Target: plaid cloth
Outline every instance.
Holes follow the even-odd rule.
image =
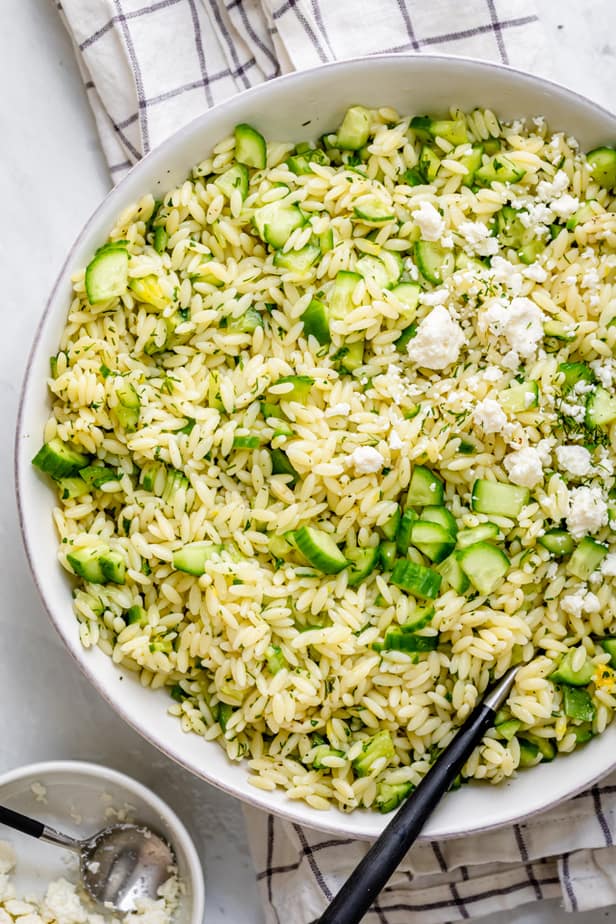
[[[211,105],[278,74],[353,55],[424,50],[467,55],[508,63],[533,72],[546,71],[546,48],[531,0],[305,0],[65,0],[60,8],[78,51],[77,55],[113,180],[117,180],[145,153]],[[416,924],[440,924],[472,918],[537,900],[560,897],[567,912],[616,904],[616,779],[615,775],[601,785],[526,823],[455,841],[415,845],[366,918],[367,924],[407,924],[411,913]],[[316,919],[367,848],[359,841],[331,838],[246,807],[247,829],[268,924],[306,924]]]

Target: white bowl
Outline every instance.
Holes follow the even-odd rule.
[[[544,114],[551,126],[577,136],[585,150],[616,137],[616,116],[556,84],[500,66],[454,57],[390,55],[336,63],[278,79],[244,93],[203,114],[144,159],[104,200],[78,237],[57,280],[35,340],[26,375],[17,430],[16,469],[19,510],[24,539],[34,577],[53,622],[86,675],[124,719],[169,756],[199,776],[247,802],[310,827],[362,838],[377,837],[387,820],[375,812],[359,811],[347,815],[334,808],[325,813],[287,799],[283,792],[265,793],[250,786],[244,764],[230,764],[219,745],[183,733],[177,720],[167,715],[168,693],[143,689],[134,678],[125,676],[101,650],[83,651],[71,605],[71,582],[56,561],[57,539],[50,516],[54,501],[48,484],[29,464],[40,444],[49,406],[46,384],[49,356],[56,352],[69,304],[71,272],[86,264],[94,249],[104,241],[118,213],[147,192],[160,193],[181,182],[196,163],[240,121],[254,123],[268,138],[299,140],[317,136],[336,127],[348,105],[360,102],[369,106],[393,106],[403,113],[417,114],[442,111],[454,103],[467,109],[489,107],[505,118]],[[500,786],[470,785],[446,797],[424,829],[424,838],[445,838],[501,825],[541,810],[582,789],[616,764],[616,726],[573,754],[527,772]]]
[[[175,813],[157,796],[143,785],[123,774],[100,765],[73,761],[56,761],[26,765],[0,775],[0,803],[12,809],[36,818],[63,832],[79,838],[86,837],[116,821],[108,809],[125,810],[130,813],[130,820],[142,822],[162,835],[173,848],[177,859],[178,872],[185,889],[172,924],[202,924],[204,912],[204,883],[202,867],[195,847],[185,827]],[[0,840],[8,840],[16,851],[17,863],[14,878],[17,896],[43,896],[50,882],[61,877],[78,882],[78,866],[75,855],[4,827],[0,827]]]

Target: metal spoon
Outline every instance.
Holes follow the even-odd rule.
[[[103,829],[86,840],[78,840],[4,806],[0,806],[0,823],[45,842],[68,849],[79,855],[82,883],[88,893],[95,901],[119,911],[128,912],[135,910],[138,901],[145,898],[158,899],[158,890],[169,878],[175,862],[173,850],[165,840],[145,826],[133,824],[116,824]]]

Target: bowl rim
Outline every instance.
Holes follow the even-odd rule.
[[[112,783],[128,791],[150,806],[168,827],[173,839],[173,846],[180,846],[186,858],[191,889],[190,916],[191,924],[202,924],[205,910],[205,885],[203,869],[195,844],[185,825],[170,805],[144,784],[132,777],[105,765],[87,761],[71,760],[52,760],[22,765],[0,773],[0,791],[9,784],[33,777],[39,777],[45,785],[45,776],[71,774]]]
[[[272,85],[282,83],[300,83],[307,76],[326,69],[332,72],[354,65],[370,68],[409,60],[437,62],[462,67],[466,64],[485,72],[505,72],[530,87],[540,86],[555,90],[561,96],[614,122],[616,113],[557,81],[505,64],[462,55],[407,52],[345,58],[282,75],[242,91],[207,109],[183,126],[146,154],[128,170],[116,185],[111,187],[80,228],[56,276],[35,331],[24,369],[17,412],[13,460],[19,528],[31,574],[45,610],[59,636],[82,673],[110,706],[133,730],[172,760],[200,779],[254,808],[273,814],[288,822],[307,825],[302,813],[307,808],[290,800],[275,806],[268,806],[266,799],[269,793],[248,787],[240,792],[223,778],[214,779],[196,770],[189,760],[134,718],[124,704],[108,693],[85,657],[80,657],[70,643],[45,594],[35,562],[33,537],[27,523],[23,498],[25,474],[29,467],[20,439],[24,426],[24,414],[33,363],[60,287],[82,239],[88,232],[111,197],[119,196],[130,179],[143,165],[173,149],[182,140],[190,136],[201,122],[233,105],[239,98],[254,98],[268,93]],[[420,834],[417,841],[448,840],[482,833],[521,822],[545,811],[587,789],[616,768],[616,752],[610,765],[587,775],[564,794],[551,796],[538,807],[508,815],[503,819],[471,826],[469,830]],[[336,810],[337,823],[313,816],[308,826],[315,830],[367,840],[376,835],[348,831],[342,822],[343,814]]]

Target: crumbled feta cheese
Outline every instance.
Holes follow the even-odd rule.
[[[597,468],[600,468],[605,475],[610,476],[614,474],[614,465],[611,459],[609,450],[605,447],[602,446],[597,448],[596,452],[598,456],[596,463]]]
[[[481,222],[464,221],[459,226],[457,230],[465,240],[468,246],[470,252],[480,256],[488,256],[495,255],[498,251],[498,240],[491,233],[487,225]]]
[[[361,446],[356,448],[348,458],[349,463],[354,467],[356,475],[374,473],[379,471],[383,468],[385,460],[381,453],[373,447],[367,446]]]
[[[585,289],[596,289],[600,282],[600,278],[597,269],[593,267],[584,273],[581,279],[580,286]]]
[[[483,374],[484,379],[488,382],[493,383],[497,381],[501,378],[503,374],[501,370],[494,366],[486,368]]]
[[[545,282],[548,277],[546,270],[537,263],[534,263],[524,268],[523,273],[524,277],[539,283]]]
[[[325,417],[347,416],[350,414],[351,408],[350,404],[346,402],[341,402],[325,410]]]
[[[540,199],[546,201],[559,198],[569,187],[569,179],[566,173],[562,170],[558,170],[551,182],[545,180],[538,183],[536,192]]]
[[[526,297],[514,297],[508,304],[507,300],[495,298],[490,301],[479,320],[479,328],[485,331],[488,327],[495,334],[504,336],[513,350],[525,359],[531,358],[537,349],[537,345],[543,337],[543,330],[544,312],[532,301]]]
[[[399,450],[403,448],[404,444],[400,438],[396,430],[392,430],[389,436],[388,445],[393,450]]]
[[[441,370],[457,361],[462,347],[465,342],[464,332],[458,323],[454,321],[446,308],[439,304],[422,320],[418,327],[416,335],[408,344],[408,355],[411,360],[421,366],[435,370]]]
[[[568,194],[564,194],[551,202],[550,207],[553,213],[558,217],[565,220],[572,216],[576,212],[579,207],[579,199]]]
[[[572,475],[581,477],[588,475],[592,469],[592,458],[590,453],[585,447],[576,445],[566,445],[557,447],[556,452],[557,459],[560,469]]]
[[[577,423],[583,423],[585,419],[586,413],[585,405],[566,401],[561,401],[559,408],[563,416],[568,417]]]
[[[519,219],[522,225],[528,229],[533,231],[538,237],[545,237],[549,232],[548,226],[553,220],[553,214],[551,208],[545,204],[530,202],[524,205],[523,209],[519,214]]]
[[[449,292],[445,287],[428,292],[422,293],[419,297],[420,304],[431,306],[443,305],[449,297]]]
[[[499,403],[495,399],[486,398],[477,404],[473,412],[473,419],[481,428],[487,434],[491,434],[500,433],[507,422],[507,418]]]
[[[612,552],[607,554],[601,563],[600,568],[601,574],[606,577],[616,577],[616,553]]]
[[[595,533],[608,522],[608,516],[607,505],[604,499],[600,488],[594,487],[581,486],[572,490],[569,496],[569,512],[566,519],[568,529],[574,538],[578,539],[587,534]]]
[[[541,455],[536,448],[531,447],[527,447],[508,454],[504,459],[503,463],[511,481],[516,485],[533,488],[543,480],[543,467]]]
[[[491,261],[490,272],[495,282],[499,283],[510,290],[515,296],[521,292],[523,283],[523,278],[519,268],[504,258],[497,255],[493,257]]]
[[[611,388],[613,384],[614,374],[614,364],[612,359],[602,359],[600,360],[594,360],[589,363],[590,367],[598,380],[604,388]]]
[[[509,350],[503,357],[501,361],[503,367],[509,370],[514,371],[519,368],[520,364],[520,360],[519,355],[515,350]]]
[[[412,281],[418,281],[419,277],[419,271],[412,258],[408,257],[403,260],[405,269],[409,276]]]
[[[543,466],[546,467],[551,464],[552,448],[553,439],[544,438],[539,441],[535,447],[540,457]]]
[[[430,202],[422,201],[417,209],[413,214],[413,218],[419,227],[422,239],[428,241],[439,241],[443,235],[445,230],[445,222],[442,216]]]
[[[560,601],[560,607],[565,612],[579,619],[585,613],[590,614],[599,612],[600,608],[600,602],[597,596],[593,593],[582,590],[578,590],[575,594],[566,595]]]

